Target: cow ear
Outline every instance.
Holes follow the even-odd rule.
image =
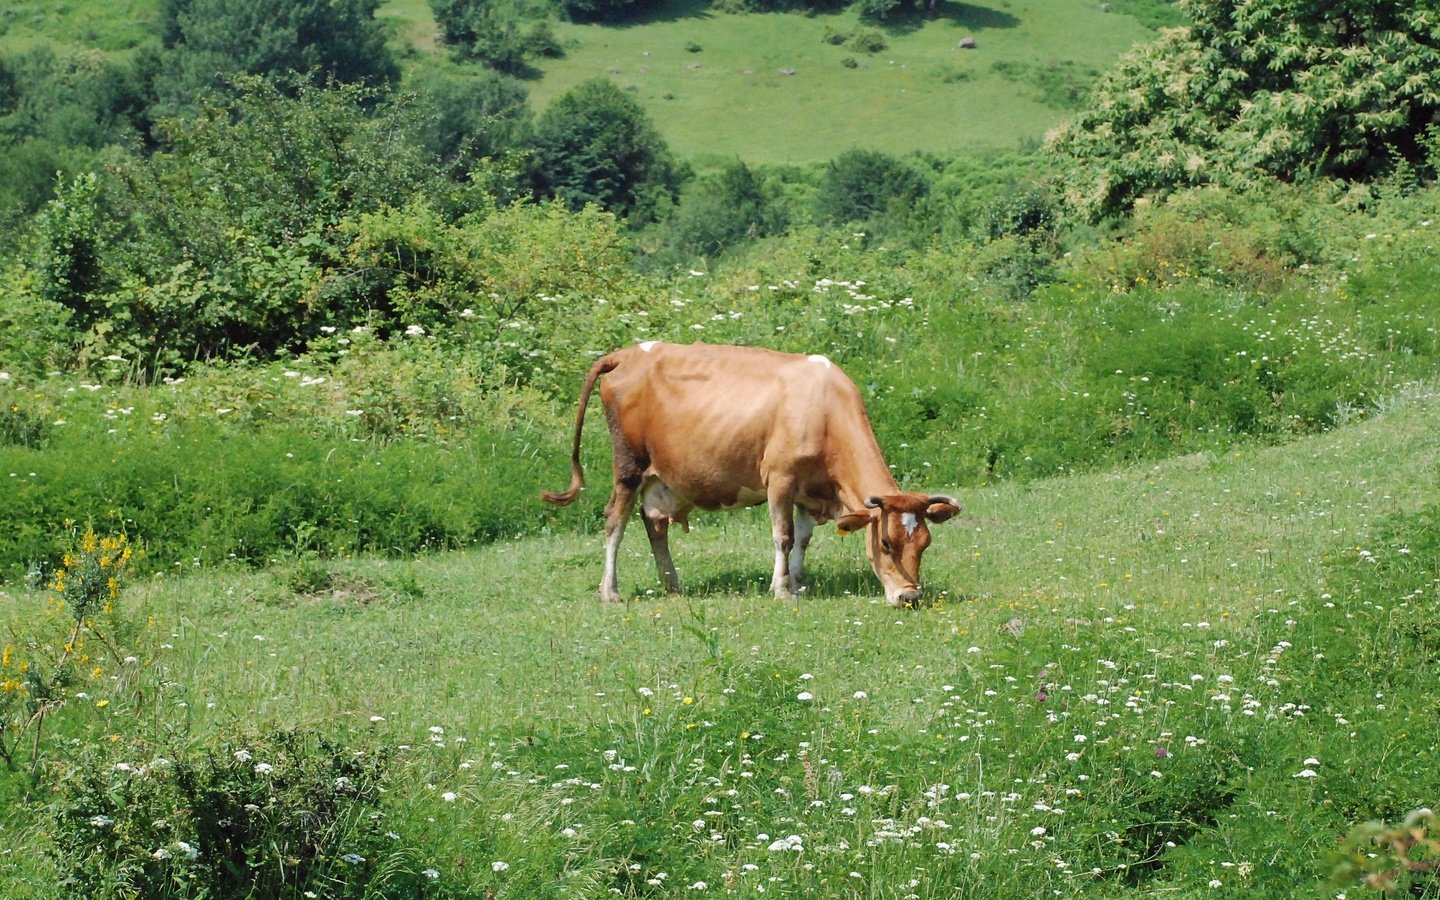
[[[867,509],[863,511],[850,513],[839,518],[836,523],[838,531],[842,534],[848,534],[862,529],[878,517],[878,511],[874,509]]]
[[[958,502],[953,498],[946,496],[933,496],[929,500],[925,515],[928,520],[937,523],[942,523],[959,514],[960,510]]]

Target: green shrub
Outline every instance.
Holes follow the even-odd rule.
[[[880,215],[892,206],[908,206],[927,194],[930,186],[925,171],[907,161],[878,152],[855,149],[841,154],[825,166],[816,195],[816,215],[820,222],[834,224],[863,223]]]
[[[32,411],[15,403],[7,407],[0,408],[0,445],[10,445],[37,448],[43,446],[50,433],[51,425]]]
[[[89,750],[57,772],[51,809],[53,860],[62,885],[73,894],[94,897],[300,897],[317,890],[334,897],[374,896],[376,892],[422,897],[427,879],[406,862],[409,852],[387,833],[381,808],[385,757],[312,733],[289,731],[266,736],[229,738],[164,757],[145,745],[117,745]]]
[[[1120,290],[1142,285],[1167,285],[1191,278],[1216,284],[1261,291],[1275,291],[1298,265],[1319,261],[1318,223],[1303,220],[1293,198],[1280,196],[1274,204],[1249,202],[1234,194],[1216,189],[1185,192],[1162,204],[1142,206],[1134,218],[1131,232],[1125,240],[1103,244],[1084,252],[1089,273]]]
[[[1440,857],[1440,816],[1428,808],[1413,810],[1400,825],[1390,825],[1376,820],[1355,825],[1340,845],[1329,854],[1331,872],[1324,885],[1328,891],[1342,892],[1360,886],[1377,890],[1386,896],[1405,895],[1427,895],[1437,882],[1436,862]]]
[[[845,42],[845,46],[856,51],[873,54],[885,50],[888,45],[883,32],[872,28],[858,29],[849,36]]]
[[[639,102],[607,78],[593,78],[560,95],[537,118],[532,140],[534,155],[533,179],[537,196],[562,200],[573,211],[594,203],[620,217],[643,223],[657,217],[663,198],[674,198],[685,173]]]
[[[695,258],[714,258],[742,244],[782,233],[788,226],[787,213],[774,185],[766,181],[761,172],[737,161],[727,165],[718,172],[695,180],[688,185],[674,213],[666,223],[663,232],[667,244],[661,260],[687,266]]]

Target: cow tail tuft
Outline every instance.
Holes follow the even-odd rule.
[[[572,475],[569,487],[564,492],[541,491],[541,499],[553,505],[562,506],[572,503],[585,487],[584,476],[580,458],[582,432],[588,403],[594,387],[601,376],[617,367],[619,362],[614,353],[601,358],[592,366],[585,380],[579,400],[574,431],[572,453]]]

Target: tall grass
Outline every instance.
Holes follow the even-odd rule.
[[[1433,373],[1440,344],[1427,293],[1436,273],[1433,226],[1410,224],[1357,243],[1345,274],[1327,268],[1262,291],[1229,270],[1204,274],[1194,258],[1149,261],[1140,237],[1120,253],[1077,261],[1063,278],[1018,303],[994,292],[961,260],[931,251],[902,254],[831,236],[796,235],[729,269],[626,287],[627,297],[566,296],[574,315],[518,322],[502,345],[459,329],[448,338],[408,337],[389,346],[357,339],[287,364],[211,369],[165,386],[136,385],[121,361],[90,378],[0,379],[0,509],[12,526],[0,539],[0,562],[11,579],[56,554],[55,525],[67,520],[115,522],[149,543],[151,568],[369,552],[408,554],[598,522],[608,447],[603,428],[590,428],[584,455],[597,487],[592,500],[556,517],[531,508],[530,497],[563,474],[575,393],[593,358],[628,339],[731,342],[828,355],[856,378],[882,446],[902,483],[933,490],[1012,479],[1022,481],[1186,454],[1221,455],[1248,444],[1282,442],[1373,414]],[[597,331],[554,333],[583,318]]]

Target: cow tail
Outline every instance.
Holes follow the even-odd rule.
[[[583,471],[580,457],[582,432],[588,403],[594,387],[600,376],[615,369],[619,363],[615,355],[611,354],[601,358],[590,369],[583,386],[578,405],[574,430],[572,454],[572,475],[569,487],[564,492],[542,491],[541,497],[545,502],[559,506],[567,505],[573,502],[585,486]]]

